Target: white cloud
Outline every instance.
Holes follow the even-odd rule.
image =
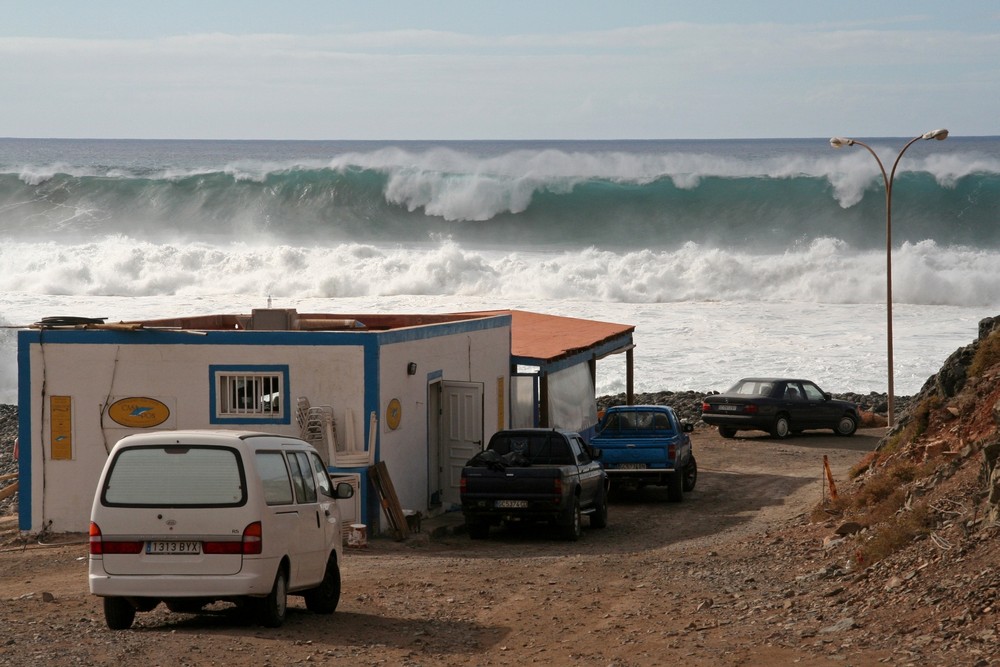
[[[0,106],[0,126],[11,136],[117,136],[222,138],[642,138],[825,135],[830,123],[859,128],[859,134],[895,134],[900,112],[932,108],[939,115],[962,118],[975,125],[965,133],[996,134],[990,101],[998,98],[999,34],[913,29],[924,24],[912,18],[906,31],[824,24],[710,24],[676,23],[561,34],[529,33],[493,36],[429,30],[407,30],[318,35],[205,33],[148,39],[105,39],[1,38],[0,94],[14,102]]]

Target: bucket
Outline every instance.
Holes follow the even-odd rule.
[[[350,524],[350,531],[347,537],[347,547],[362,548],[367,547],[366,525],[357,523],[355,524]]]

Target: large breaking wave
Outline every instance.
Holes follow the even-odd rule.
[[[845,153],[809,146],[775,155],[719,154],[717,145],[705,141],[716,152],[523,149],[484,155],[437,147],[420,152],[396,147],[342,153],[328,159],[271,160],[236,158],[219,165],[54,162],[0,166],[0,229],[7,238],[36,239],[49,238],[83,239],[120,234],[147,240],[236,240],[248,242],[424,242],[446,236],[462,243],[506,246],[647,248],[676,249],[689,241],[714,247],[770,251],[832,237],[860,250],[884,245],[884,188],[874,161],[861,150]],[[1000,249],[1000,157],[970,149],[958,153],[908,155],[895,179],[893,208],[894,240]]]

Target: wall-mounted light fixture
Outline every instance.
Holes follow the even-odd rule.
[[[409,362],[407,365],[407,374],[411,376],[416,374],[417,370],[417,362]]]

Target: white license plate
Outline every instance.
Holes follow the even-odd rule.
[[[496,508],[515,509],[528,508],[528,501],[524,500],[496,500]]]
[[[740,410],[739,406],[735,405],[719,405],[718,408],[719,411],[730,412],[736,412]]]
[[[623,463],[618,465],[618,469],[625,470],[639,470],[646,469],[648,465],[641,463]]]
[[[146,543],[146,554],[155,555],[201,554],[201,543],[197,541],[151,541]]]

